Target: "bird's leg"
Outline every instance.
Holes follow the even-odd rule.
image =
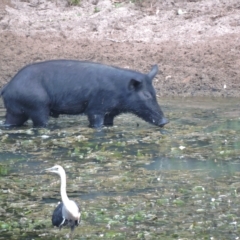
[[[70,235],[70,239],[73,240],[73,232],[71,230]]]
[[[70,238],[73,239],[74,234],[75,222],[76,221],[71,221],[71,229]]]
[[[74,227],[71,227],[70,238],[72,240],[74,235]]]

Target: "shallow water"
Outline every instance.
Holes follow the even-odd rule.
[[[20,128],[7,129],[0,126],[0,181],[1,185],[0,198],[0,239],[65,239],[69,233],[69,229],[59,230],[51,226],[51,214],[60,199],[59,194],[59,176],[45,174],[42,170],[58,163],[66,169],[68,180],[68,195],[79,203],[82,209],[82,222],[76,230],[74,239],[217,239],[237,239],[240,234],[240,207],[240,99],[192,98],[174,98],[159,100],[166,115],[171,122],[162,129],[153,126],[130,114],[118,116],[114,127],[95,130],[87,127],[88,123],[85,116],[63,116],[58,119],[50,119],[48,129],[32,129],[31,122]],[[0,104],[0,120],[3,124],[5,111]]]

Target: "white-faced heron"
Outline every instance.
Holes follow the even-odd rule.
[[[81,218],[81,214],[80,209],[78,205],[75,201],[69,199],[66,192],[66,174],[64,169],[60,165],[56,165],[51,168],[46,169],[45,171],[55,173],[59,175],[61,179],[61,185],[60,190],[62,202],[57,206],[53,213],[52,218],[52,222],[53,226],[57,226],[60,230],[63,226],[67,226],[66,225],[71,227],[71,237],[75,226],[79,225]]]

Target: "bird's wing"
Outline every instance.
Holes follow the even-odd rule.
[[[77,205],[80,216],[78,220],[76,225],[79,225],[81,220],[81,210],[79,204],[75,202],[76,206]]]
[[[81,211],[80,207],[77,202],[76,202],[72,200],[69,201],[71,201],[74,206],[75,204],[75,208],[77,212],[77,215],[79,215],[78,219],[75,219],[75,224],[76,226],[79,225],[79,224],[81,220]]]
[[[61,202],[55,209],[52,215],[52,222],[53,226],[60,227],[67,224],[68,223],[63,221],[64,219],[62,215],[62,213],[63,203]]]
[[[79,214],[81,211],[81,209],[78,203],[74,201],[74,202],[78,208]]]

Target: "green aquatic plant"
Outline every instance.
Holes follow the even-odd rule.
[[[69,5],[74,6],[72,5],[76,6],[80,4],[81,0],[68,0],[69,4]]]

